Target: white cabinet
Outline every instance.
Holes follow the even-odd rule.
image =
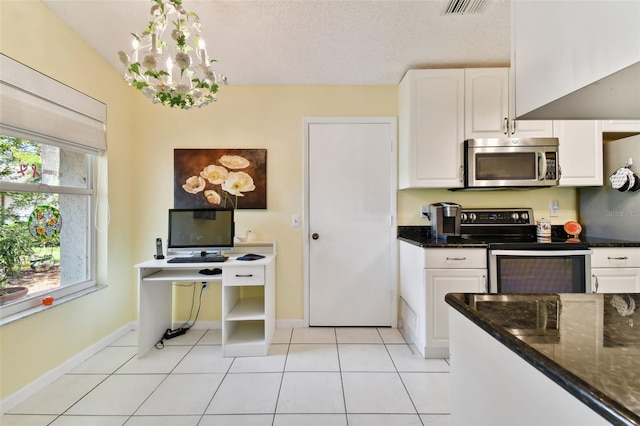
[[[581,186],[603,186],[603,151],[602,122],[585,120],[570,120],[568,121],[553,121],[553,135],[559,139],[559,157],[561,172],[560,186],[576,187]]]
[[[551,137],[553,133],[552,121],[516,121],[511,111],[509,72],[509,68],[472,68],[465,70],[465,139],[480,138],[523,137]]]
[[[422,248],[408,243],[400,242],[400,274],[401,298],[408,307],[407,312],[411,312],[412,318],[403,318],[401,308],[401,321],[412,323],[410,340],[425,358],[443,358],[449,356],[449,330],[447,305],[444,300],[445,294],[453,292],[482,293],[487,291],[486,249],[477,248]]]
[[[433,70],[409,70],[400,83],[399,94],[399,188],[451,188],[463,186],[463,158],[462,146],[464,139],[464,69],[435,69]]]
[[[223,356],[227,357],[242,356],[262,356],[267,355],[275,326],[275,279],[274,262],[264,265],[228,266],[223,268],[222,279],[223,300],[222,305],[222,334]]]
[[[602,132],[622,132],[624,133],[629,132],[636,133],[640,133],[640,120],[603,120],[602,123]]]
[[[602,293],[633,293],[640,292],[640,247],[616,247],[614,248],[592,248],[591,263],[591,275],[593,292]]]

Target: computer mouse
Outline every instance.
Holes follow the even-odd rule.
[[[214,268],[212,269],[202,269],[198,272],[201,274],[208,275],[217,275],[222,273],[222,270],[219,268]]]

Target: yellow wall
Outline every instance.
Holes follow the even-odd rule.
[[[290,228],[291,214],[303,215],[303,118],[308,117],[345,116],[395,116],[397,112],[397,86],[359,87],[295,87],[287,86],[241,87],[229,86],[222,89],[218,102],[200,110],[176,111],[157,105],[149,105],[147,100],[139,96],[140,104],[136,111],[136,121],[146,125],[136,130],[134,150],[140,179],[136,194],[135,229],[135,262],[145,260],[153,254],[155,238],[159,236],[165,239],[167,226],[166,210],[173,206],[173,148],[267,148],[267,210],[238,210],[236,217],[237,235],[244,235],[249,228],[263,239],[275,239],[277,243],[277,319],[303,319],[303,280],[302,227]],[[219,285],[206,292],[199,320],[220,320]],[[188,319],[192,289],[178,289],[180,295],[175,314],[180,319]]]
[[[133,98],[117,71],[112,69],[63,24],[39,1],[0,1],[0,52],[107,104],[108,111],[107,136],[108,152],[100,162],[102,166],[108,162],[109,172],[102,171],[98,189],[109,194],[110,223],[108,229],[98,232],[99,243],[98,252],[99,261],[98,280],[100,284],[109,284],[108,288],[65,304],[57,305],[45,311],[0,327],[0,398],[5,398],[79,352],[135,319],[135,288],[131,278],[132,249],[135,236],[132,225],[131,208],[135,199],[135,192],[131,191],[131,182],[135,181],[130,152],[133,116],[129,100]],[[103,213],[106,206],[103,202],[101,209]]]
[[[543,189],[521,190],[485,191],[450,191],[446,189],[406,189],[398,192],[398,224],[403,225],[426,225],[430,223],[425,219],[420,218],[420,205],[444,201],[458,203],[464,208],[509,207],[529,207],[533,209],[535,219],[548,218],[553,225],[559,225],[571,220],[578,220],[579,203],[576,188],[545,188]],[[549,217],[549,204],[558,199],[560,208],[558,217]]]
[[[396,116],[398,108],[396,86],[366,87],[295,87],[283,86],[223,88],[218,102],[199,110],[182,111],[154,105],[122,81],[118,71],[111,68],[80,40],[38,1],[0,1],[0,52],[106,103],[108,107],[107,141],[108,181],[103,173],[99,191],[108,191],[110,225],[99,233],[99,283],[108,285],[107,289],[1,327],[0,399],[5,398],[64,361],[136,318],[136,277],[133,264],[152,258],[156,236],[166,239],[167,211],[173,204],[173,148],[266,148],[268,167],[267,210],[240,210],[237,216],[237,229],[240,236],[249,228],[264,238],[277,240],[277,320],[303,319],[302,228],[290,228],[291,214],[303,215],[303,118],[335,116]],[[464,206],[534,206],[536,217],[546,216],[541,213],[552,198],[560,198],[562,216],[557,223],[576,218],[576,198],[574,189],[555,189],[521,192],[452,193],[445,190],[409,190],[399,191],[399,225],[425,224],[418,216],[418,205],[438,201],[458,201]],[[207,294],[199,320],[220,320],[219,287],[214,286]],[[187,319],[191,291],[177,289],[176,319]]]

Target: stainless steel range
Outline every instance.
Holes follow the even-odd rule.
[[[493,293],[583,293],[591,291],[589,276],[591,251],[586,243],[570,239],[565,235],[557,235],[547,242],[538,242],[532,208],[503,208],[499,209],[461,209],[461,236],[463,240],[488,243],[488,255],[489,291]]]

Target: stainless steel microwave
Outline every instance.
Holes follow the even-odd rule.
[[[538,187],[558,186],[560,177],[560,171],[558,155],[558,138],[493,138],[489,139],[471,139],[464,141],[465,188]]]

